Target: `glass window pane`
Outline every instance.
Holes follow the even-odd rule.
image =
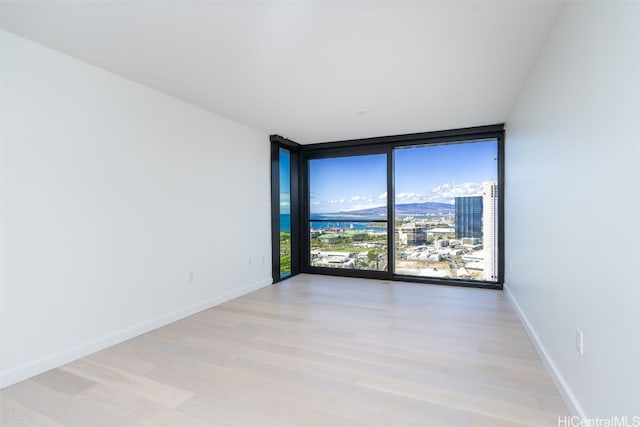
[[[497,184],[498,158],[498,144],[496,139],[463,143],[413,147],[394,150],[395,198],[394,208],[395,220],[395,274],[451,279],[498,281],[498,189]]]
[[[387,216],[386,202],[387,162],[386,154],[368,155],[309,160],[310,213],[312,219],[336,218],[377,219],[385,220]]]
[[[290,189],[290,154],[288,150],[280,149],[279,154],[279,177],[280,189],[279,193],[280,205],[280,276],[284,277],[291,274],[291,213],[290,204],[291,200]]]

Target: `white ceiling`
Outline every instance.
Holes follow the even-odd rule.
[[[307,143],[447,129],[504,122],[517,95],[559,11],[562,3],[546,1],[283,1],[170,1],[2,1],[1,26],[9,31],[264,132],[281,134],[301,143]]]

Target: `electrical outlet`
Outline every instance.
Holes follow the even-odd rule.
[[[576,349],[579,354],[582,355],[584,354],[584,338],[583,333],[580,329],[576,329]]]
[[[191,283],[194,281],[194,273],[193,271],[189,271],[188,274],[188,282]]]
[[[250,257],[248,260],[248,265],[251,265],[252,264],[252,260]]]

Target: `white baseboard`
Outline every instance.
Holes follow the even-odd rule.
[[[29,363],[0,375],[0,389],[4,388],[63,365],[122,342],[197,313],[272,284],[272,279],[266,279],[210,299],[129,327],[63,351]]]
[[[528,335],[551,377],[562,398],[567,406],[572,415],[584,419],[588,418],[586,414],[573,393],[539,338],[522,309],[506,285],[504,285],[504,292],[522,323]]]

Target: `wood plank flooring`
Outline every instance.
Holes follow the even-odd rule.
[[[420,426],[447,427],[557,426],[558,416],[570,415],[504,295],[499,291],[305,275],[301,275],[276,285],[270,286],[12,386],[0,391],[2,426],[195,426]]]

